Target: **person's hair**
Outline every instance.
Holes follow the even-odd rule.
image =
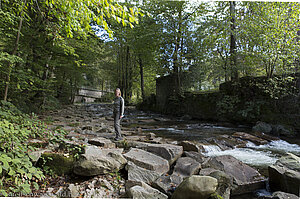
[[[120,88],[116,88],[115,91],[119,91],[119,96],[121,96],[121,89]]]

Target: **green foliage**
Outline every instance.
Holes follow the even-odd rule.
[[[73,37],[73,31],[86,35],[90,29],[90,25],[91,21],[92,21],[102,27],[109,33],[110,37],[113,33],[107,22],[107,19],[111,18],[120,23],[124,26],[129,25],[133,28],[133,23],[138,23],[138,16],[143,15],[140,10],[134,7],[128,9],[127,7],[119,5],[112,0],[83,0],[79,3],[75,0],[60,0],[56,1],[50,0],[45,0],[42,4],[45,8],[49,9],[51,15],[61,20],[59,24],[60,28],[66,33],[68,37]]]
[[[260,77],[245,77],[241,78],[239,82],[228,82],[223,84],[221,88],[221,92],[223,93],[223,97],[217,104],[218,113],[222,116],[226,116],[232,118],[239,118],[246,119],[249,121],[254,121],[260,118],[261,115],[270,109],[273,109],[273,113],[274,112],[278,111],[278,104],[282,103],[282,100],[289,98],[295,98],[299,91],[295,88],[296,82],[296,78],[293,76],[280,77],[276,76],[272,78]],[[293,106],[297,109],[297,106]]]
[[[225,95],[221,100],[217,102],[217,109],[218,114],[223,115],[230,115],[234,114],[240,101],[239,97],[235,95],[233,96]]]
[[[297,89],[295,85],[296,84],[295,77],[290,76],[286,77],[276,77],[275,75],[275,77],[265,80],[267,81],[261,82],[257,82],[256,85],[258,88],[258,89],[262,90],[265,95],[269,98],[273,99],[274,100],[283,99],[281,98],[296,96],[297,94]]]
[[[110,176],[114,179],[114,183],[112,184],[115,189],[119,190],[121,189],[121,185],[120,181],[122,180],[121,174],[119,172],[115,172],[113,173],[109,173]],[[105,184],[103,186],[107,188]]]
[[[66,175],[71,173],[73,169],[74,159],[75,158],[71,155],[63,153],[43,153],[38,163],[46,174],[51,175],[49,176],[57,177],[57,175]]]
[[[2,179],[0,185],[1,192],[5,197],[9,193],[17,193],[28,194],[31,192],[31,188],[38,189],[38,184],[37,186],[36,180],[41,180],[44,176],[41,170],[33,166],[28,155],[28,152],[34,150],[34,148],[27,145],[26,141],[30,138],[38,136],[44,136],[44,129],[40,129],[39,125],[41,124],[34,120],[23,114],[18,110],[12,104],[5,102],[1,101],[0,114],[0,161],[1,166],[0,175]]]
[[[34,114],[30,115],[30,116],[19,111],[15,106],[8,102],[1,101],[0,112],[0,179],[1,177],[0,186],[0,194],[7,196],[14,193],[23,194],[31,194],[33,189],[38,190],[39,188],[37,182],[42,181],[45,177],[42,170],[34,166],[31,161],[32,160],[29,153],[37,149],[33,146],[28,144],[28,139],[37,138],[52,142],[52,139],[59,143],[64,137],[64,132],[58,130],[54,132],[50,131],[45,124],[38,120]]]
[[[255,121],[260,115],[262,111],[262,107],[268,103],[264,101],[246,101],[242,109],[237,111],[237,115],[241,116],[243,118],[247,118],[250,122],[252,118]]]
[[[111,26],[113,22],[132,27],[137,24],[139,17],[143,15],[142,11],[138,8],[134,6],[128,7],[120,4],[112,0],[84,0],[79,2],[76,0],[44,0],[40,1],[32,0],[23,0],[19,1],[13,0],[11,1],[1,1],[0,14],[0,96],[4,97],[4,89],[8,84],[8,101],[12,102],[27,112],[53,109],[58,107],[59,103],[69,103],[74,101],[74,97],[79,87],[89,83],[93,85],[100,82],[91,81],[91,77],[97,77],[97,74],[104,74],[100,63],[101,57],[104,51],[102,47],[103,43],[100,39],[96,37],[92,26],[96,26],[101,27],[108,32],[110,38],[113,34],[113,30]],[[105,74],[100,80],[104,81]]]
[[[74,159],[78,160],[80,155],[81,154],[82,154],[86,151],[83,149],[87,146],[83,145],[80,146],[76,145],[72,145],[68,144],[66,145],[67,151],[70,155],[74,157]]]
[[[212,195],[208,198],[211,199],[224,199],[222,196],[217,193],[215,193],[211,194]]]
[[[247,121],[251,121],[253,120],[255,121],[260,116],[262,109],[262,107],[268,103],[268,102],[261,100],[252,100],[248,101],[236,95],[224,95],[221,100],[217,102],[217,111],[219,115],[219,116],[226,117],[234,119],[233,120],[237,118],[247,119]]]

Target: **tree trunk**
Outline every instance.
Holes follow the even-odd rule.
[[[238,80],[239,77],[238,76],[237,64],[236,49],[236,43],[235,26],[235,3],[234,1],[230,1],[230,9],[231,21],[231,25],[230,44],[230,53],[231,75],[231,79],[235,81]]]
[[[12,64],[10,61],[8,64],[8,72],[6,77],[5,88],[4,97],[4,101],[7,101],[8,91],[9,86],[10,82],[10,78],[12,70]],[[23,20],[22,16],[21,16],[18,27],[18,31],[17,34],[14,48],[11,54],[15,56],[18,49],[19,42],[20,36]]]
[[[143,67],[143,63],[141,58],[139,54],[138,61],[140,69],[140,79],[141,77],[140,81],[141,85],[140,84],[141,88],[141,91],[143,102],[145,98],[144,89],[144,82]]]
[[[182,19],[182,6],[179,12],[179,18],[178,31],[177,35],[175,39],[175,47],[173,57],[173,68],[175,76],[174,77],[175,89],[175,93],[176,95],[180,93],[181,88],[180,81],[180,72],[179,68],[180,68],[178,61],[178,57],[180,45],[181,37],[182,37],[181,33]]]
[[[123,54],[124,50],[122,45],[121,47],[121,64],[120,73],[120,77],[121,81],[120,88],[124,95],[125,90],[124,92],[124,90],[125,86],[124,88],[124,78],[125,80],[124,75],[124,70],[125,72],[124,67],[125,69],[124,64],[124,57],[123,59],[124,52]]]
[[[122,65],[121,60],[121,55],[120,48],[117,52],[118,59],[117,72],[117,76],[118,80],[117,78],[118,84],[117,88],[118,87],[121,87],[121,77],[120,79],[121,75],[120,76],[121,72],[121,63]]]
[[[129,57],[130,60],[129,65],[129,69],[128,84],[128,96],[130,100],[132,98],[132,94],[133,80],[133,68],[136,68],[136,62],[133,58],[133,55],[132,55],[130,56]]]
[[[42,77],[42,80],[45,81],[48,79],[49,73],[49,63],[52,57],[52,55],[50,55],[45,65],[45,69]],[[42,91],[43,99],[41,106],[43,106],[46,102],[46,95],[45,91]]]
[[[125,77],[124,81],[125,79],[124,84],[125,82],[124,87],[125,85],[124,91],[124,95],[125,99],[128,99],[128,87],[129,71],[129,47],[127,44],[126,48],[126,52],[125,63]]]

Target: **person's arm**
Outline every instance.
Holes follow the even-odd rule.
[[[124,115],[125,103],[123,98],[121,98],[121,102],[120,111],[120,117],[121,119]]]

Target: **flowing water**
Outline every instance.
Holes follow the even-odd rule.
[[[137,111],[133,108],[127,107],[126,114],[127,114],[122,123],[122,128],[134,130],[134,129],[141,128],[143,132],[150,132],[156,134],[157,137],[161,137],[175,141],[187,140],[195,142],[201,143],[203,147],[203,153],[208,156],[212,156],[231,155],[243,162],[255,168],[263,175],[268,176],[267,167],[273,164],[281,157],[288,152],[300,156],[300,138],[290,138],[274,139],[274,140],[262,145],[257,145],[249,141],[243,144],[242,147],[231,143],[226,148],[222,143],[229,141],[225,139],[232,137],[230,136],[237,132],[243,132],[251,134],[251,127],[240,125],[234,125],[227,123],[218,123],[190,120],[183,120],[179,118],[166,116],[158,114],[148,113]],[[257,199],[258,196],[271,195],[267,185],[266,189],[258,190],[255,196],[247,194],[244,196],[235,197],[234,199]],[[108,106],[96,106],[94,111],[98,112],[97,116],[101,117],[105,116],[110,117],[112,112],[108,111]]]
[[[245,163],[260,169],[266,169],[268,165],[272,165],[283,155],[288,152],[292,153],[299,156],[300,154],[300,139],[284,140],[275,140],[263,145],[256,145],[250,141],[244,147],[240,148],[234,147],[229,149],[223,150],[215,144],[216,140],[222,140],[223,136],[229,136],[236,132],[242,132],[251,133],[251,128],[246,126],[235,126],[231,124],[222,123],[210,123],[198,121],[185,121],[175,117],[171,118],[157,114],[139,112],[135,112],[128,115],[127,118],[132,122],[126,127],[139,127],[143,129],[143,131],[155,133],[158,136],[167,138],[178,141],[185,140],[195,141],[204,144],[205,154],[209,156],[231,155]]]

